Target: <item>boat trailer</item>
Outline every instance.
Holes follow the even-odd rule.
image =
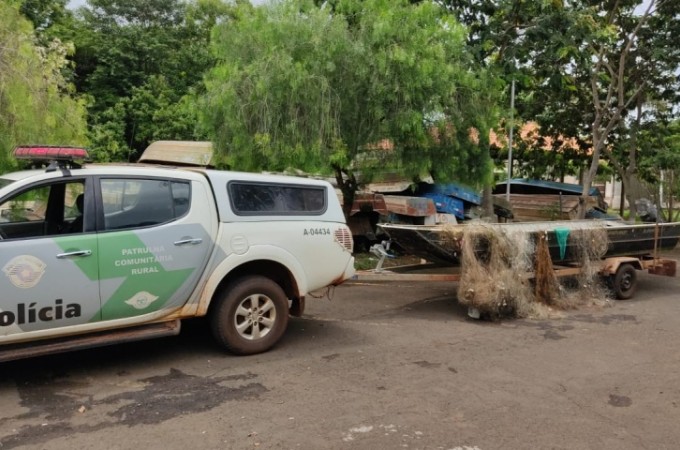
[[[677,261],[673,259],[663,258],[656,255],[645,255],[643,256],[619,256],[606,258],[595,262],[597,273],[609,288],[616,299],[623,300],[632,298],[637,288],[637,271],[645,271],[651,274],[672,277],[676,276]],[[380,281],[384,282],[397,281],[448,281],[459,282],[461,277],[460,266],[446,266],[425,262],[418,264],[405,265],[386,268],[382,267],[387,258],[394,258],[382,244],[376,244],[369,250],[380,258],[375,269],[358,271],[353,278],[354,281]],[[553,269],[556,277],[574,277],[582,273],[582,267],[575,263],[568,265],[554,265]],[[534,272],[529,272],[523,275],[528,279],[534,278]]]

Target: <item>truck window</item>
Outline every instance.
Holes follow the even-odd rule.
[[[100,183],[104,215],[105,230],[117,230],[150,226],[166,223],[181,217],[190,209],[190,184],[187,182],[172,180],[146,179],[102,179]]]
[[[232,208],[237,215],[319,215],[324,213],[326,209],[326,191],[324,187],[320,186],[294,185],[244,182],[240,181],[231,181],[227,187]]]
[[[43,186],[26,191],[14,197],[0,206],[0,214],[3,222],[15,223],[18,222],[44,221],[50,192],[50,185]]]
[[[47,236],[68,233],[83,232],[83,203],[77,204],[78,197],[83,198],[85,189],[84,181],[65,182],[60,180],[57,182],[33,187],[14,196],[0,204],[0,234],[7,238],[27,238]]]

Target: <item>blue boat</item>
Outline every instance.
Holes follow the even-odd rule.
[[[431,193],[445,195],[459,199],[464,202],[477,206],[482,204],[482,199],[478,192],[473,189],[457,184],[452,183],[442,184],[431,184],[421,183],[418,187],[418,191],[424,194]]]
[[[434,203],[436,211],[440,213],[450,214],[461,220],[465,219],[465,207],[462,200],[442,194],[434,192],[429,192],[421,194],[422,197],[431,199]]]
[[[471,208],[482,204],[482,199],[478,192],[470,188],[455,183],[439,184],[420,183],[417,188],[416,194],[433,200],[438,213],[453,214],[458,220],[463,220],[471,218],[469,212]]]

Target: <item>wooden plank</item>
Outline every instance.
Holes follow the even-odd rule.
[[[570,220],[576,217],[580,196],[572,195],[530,194],[510,194],[510,204],[514,217],[514,221],[533,221],[556,220]],[[587,205],[589,207],[597,206],[597,202],[595,198],[589,198]],[[505,194],[497,194],[493,197],[500,198],[506,198]]]
[[[431,199],[420,197],[385,195],[384,198],[387,210],[392,213],[416,217],[425,217],[435,215],[436,211],[434,203]]]
[[[388,212],[384,196],[378,193],[356,192],[350,215],[356,214],[360,212],[376,212],[382,216],[387,215]]]

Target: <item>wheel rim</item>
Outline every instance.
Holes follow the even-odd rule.
[[[239,335],[244,339],[253,341],[263,338],[269,334],[272,330],[276,321],[276,310],[274,302],[268,296],[260,294],[254,294],[247,297],[241,301],[236,310],[234,317],[234,322],[235,328]]]
[[[621,280],[621,287],[623,291],[627,291],[631,289],[632,285],[632,275],[629,273],[625,273]]]

